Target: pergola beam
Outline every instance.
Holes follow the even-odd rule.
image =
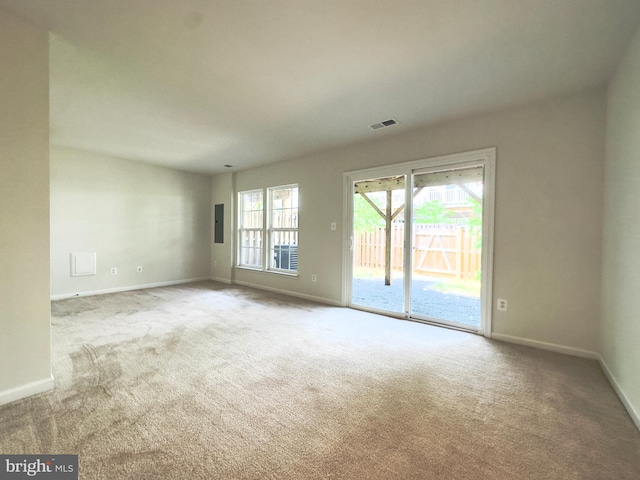
[[[406,176],[402,175],[371,180],[358,181],[354,183],[354,193],[362,196],[369,204],[385,221],[385,285],[391,285],[392,237],[392,222],[405,208],[404,203],[393,212],[392,205],[393,191],[405,188]],[[483,167],[474,167],[469,168],[413,175],[413,197],[415,198],[421,190],[427,187],[450,185],[456,185],[463,190],[466,194],[480,204],[482,199],[465,184],[483,182]],[[374,192],[386,192],[386,208],[384,213],[366,194]]]
[[[483,167],[474,167],[463,169],[437,172],[420,174],[414,176],[414,187],[430,187],[450,185],[456,185],[460,186],[464,184],[482,182],[483,180]]]
[[[479,196],[464,184],[459,184],[458,187],[464,191],[467,195],[477,202],[477,203],[482,204],[482,198]]]
[[[382,191],[389,191],[403,189],[405,184],[404,175],[400,176],[361,181],[354,184],[354,193],[366,193]]]
[[[414,188],[420,188],[449,185],[453,184],[460,186],[469,183],[483,182],[483,171],[482,167],[474,167],[472,168],[427,173],[414,175]],[[355,182],[354,187],[354,193],[366,193],[404,189],[405,187],[405,175]]]
[[[358,192],[380,216],[384,219],[385,219],[385,213],[383,213],[380,209],[366,194],[367,193]]]

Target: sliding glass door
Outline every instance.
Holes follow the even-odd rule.
[[[353,183],[353,250],[352,303],[364,307],[378,311],[402,314],[405,310],[404,239],[403,223],[405,208],[405,188],[406,178],[402,175],[365,179]]]
[[[483,333],[490,332],[490,296],[493,202],[492,198],[494,150],[484,151],[405,164],[399,166],[347,174],[349,225],[348,305],[366,310]]]
[[[481,284],[483,172],[482,165],[466,168],[429,171],[412,174],[413,203],[412,214],[412,234],[410,238],[412,244],[410,306],[410,315],[415,318],[435,321],[478,331],[481,324]]]

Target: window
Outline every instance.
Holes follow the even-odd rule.
[[[242,267],[285,273],[296,273],[298,264],[298,185],[288,185],[258,190],[239,192],[239,236],[238,265]],[[263,207],[265,196],[267,200],[267,208]],[[267,244],[265,249],[265,238]]]
[[[270,206],[270,214],[269,237],[271,269],[297,271],[298,241],[298,186],[293,186],[269,188]]]
[[[239,265],[254,268],[261,268],[263,264],[263,231],[264,219],[263,196],[262,189],[257,191],[243,192],[239,194],[239,209],[240,213],[239,228]]]

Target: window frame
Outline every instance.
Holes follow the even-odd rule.
[[[248,269],[257,270],[263,269],[264,265],[264,244],[265,240],[264,233],[264,224],[265,208],[264,193],[263,189],[253,189],[238,193],[238,237],[237,266]],[[245,197],[257,193],[262,194],[262,223],[260,227],[245,227],[245,216],[247,212],[245,209]],[[260,232],[262,236],[259,256],[260,264],[258,265],[250,263],[243,263],[243,248],[251,248],[258,249],[255,247],[251,247],[243,245],[243,237],[245,232]],[[251,210],[248,212],[254,212],[259,210]]]
[[[299,243],[299,212],[300,206],[299,183],[288,184],[241,191],[238,192],[238,245],[236,253],[236,264],[237,268],[289,276],[298,276],[298,268],[297,255]],[[297,204],[290,208],[295,209],[295,226],[273,226],[275,208],[274,193],[282,190],[295,189]],[[288,234],[295,237],[295,243],[288,245],[295,245],[295,268],[283,268],[277,267],[274,261],[275,257],[276,247],[283,244],[275,244],[274,237],[278,234]],[[244,220],[246,212],[244,202],[245,195],[261,193],[262,197],[262,227],[244,227]],[[244,232],[261,232],[262,237],[260,257],[261,265],[243,263],[243,248],[247,248],[242,243]],[[293,256],[288,256],[289,262]]]
[[[290,184],[266,188],[268,195],[267,226],[266,230],[267,238],[267,259],[269,263],[267,267],[268,271],[286,274],[297,274],[297,254],[299,242],[299,189],[298,184]],[[274,193],[278,191],[289,190],[296,189],[296,203],[295,207],[289,207],[295,210],[295,226],[282,227],[282,226],[274,227],[274,214],[276,210],[274,197]],[[277,234],[294,234],[295,238],[295,268],[282,268],[275,266],[271,266],[271,261],[275,256],[276,246],[281,246],[285,244],[276,245],[273,237]],[[291,249],[287,249],[288,253],[287,258],[289,265],[293,256]],[[279,250],[284,254],[284,249]],[[281,210],[286,210],[286,208],[282,208]],[[288,245],[293,246],[290,242]]]

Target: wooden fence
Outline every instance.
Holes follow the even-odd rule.
[[[412,263],[414,272],[425,275],[462,279],[474,279],[481,266],[481,250],[473,247],[479,243],[477,236],[472,235],[468,226],[442,225],[415,225],[414,230]],[[380,228],[370,232],[362,232],[355,235],[354,248],[354,267],[375,268],[385,268],[385,228]],[[404,224],[394,224],[392,228],[392,270],[402,271],[403,260]]]

